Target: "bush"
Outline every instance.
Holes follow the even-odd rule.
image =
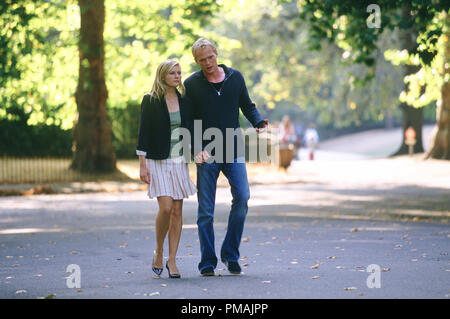
[[[26,124],[26,121],[16,120],[12,121],[5,119],[0,119],[0,155],[19,156],[27,157],[40,156],[66,157],[72,155],[71,147],[73,138],[71,130],[64,130],[55,125],[42,125],[30,126]]]
[[[136,102],[128,102],[125,108],[109,108],[108,112],[111,122],[113,145],[117,158],[136,158],[136,153],[137,139],[139,126],[140,108],[140,103]]]

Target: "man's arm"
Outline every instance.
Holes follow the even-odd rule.
[[[262,118],[253,102],[250,98],[248,92],[243,76],[239,73],[241,77],[242,81],[242,85],[239,98],[239,105],[244,115],[250,122],[255,128],[264,128],[268,124],[268,120]]]
[[[203,132],[200,131],[200,136],[197,136],[194,134],[195,130],[194,120],[201,120],[198,115],[198,111],[196,107],[195,100],[192,93],[194,91],[192,87],[192,80],[187,79],[184,83],[186,90],[186,96],[188,100],[189,108],[189,120],[190,124],[188,129],[189,129],[191,137],[191,157],[197,165],[201,165],[209,159],[210,155],[208,152],[203,150],[202,138],[201,137]]]

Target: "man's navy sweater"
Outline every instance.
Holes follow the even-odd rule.
[[[259,113],[249,96],[245,81],[241,73],[237,70],[220,64],[225,72],[225,78],[220,88],[216,89],[212,83],[208,81],[201,70],[194,73],[185,80],[186,93],[192,103],[192,115],[195,120],[202,120],[202,135],[209,128],[217,128],[222,132],[223,140],[223,161],[226,162],[226,154],[225,145],[230,142],[226,138],[226,128],[236,129],[240,128],[239,119],[239,108],[254,127],[261,127],[264,120]],[[245,155],[237,150],[237,139],[235,136],[234,141],[233,158],[241,157]],[[213,141],[215,137],[211,140],[202,140],[202,150],[209,143]],[[195,151],[193,144],[192,151]],[[213,151],[211,155],[215,155]]]

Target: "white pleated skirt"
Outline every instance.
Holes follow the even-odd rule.
[[[194,195],[198,190],[189,177],[189,172],[187,163],[185,163],[183,157],[179,157],[179,158],[159,160],[146,159],[147,167],[150,172],[150,183],[147,188],[149,198],[153,198],[161,196],[170,196],[175,200],[179,200]]]

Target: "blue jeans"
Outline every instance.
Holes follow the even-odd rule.
[[[200,272],[207,267],[211,267],[215,268],[217,265],[217,259],[215,250],[213,220],[214,216],[216,190],[217,180],[221,170],[231,185],[232,201],[231,210],[229,215],[227,232],[222,245],[220,254],[221,260],[232,261],[238,261],[240,255],[239,250],[245,220],[248,209],[248,201],[250,194],[245,162],[239,163],[235,159],[234,163],[203,163],[201,166],[197,165],[198,212],[197,221],[201,252],[201,260],[198,266]]]

